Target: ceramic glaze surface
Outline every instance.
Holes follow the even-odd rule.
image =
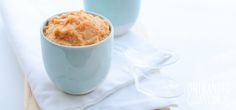
[[[108,73],[111,61],[111,56],[113,37],[113,33],[112,24],[111,26],[111,31],[110,35],[103,40],[95,44],[90,45],[86,46],[66,46],[55,43],[44,37],[43,33],[41,31],[41,40],[42,54],[45,68],[50,78],[58,88],[62,90],[67,93],[74,94],[83,94],[88,92],[94,89],[104,80]]]
[[[84,0],[84,7],[86,11],[96,12],[97,13],[101,14],[106,17],[113,23],[115,30],[115,35],[121,35],[127,32],[133,25],[136,21],[139,14],[141,0]],[[124,27],[124,28],[120,30],[116,29],[118,27]],[[126,25],[129,24],[129,27],[123,25]]]

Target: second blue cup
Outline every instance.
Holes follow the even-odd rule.
[[[115,36],[119,36],[124,34],[128,32],[130,28],[134,25],[138,17],[140,8],[140,4],[141,0],[84,0],[84,7],[86,11],[90,11],[93,12],[98,13],[108,18],[112,23],[114,27],[114,34]]]

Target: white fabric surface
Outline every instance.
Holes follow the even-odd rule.
[[[33,93],[41,109],[46,110],[65,110],[78,109],[105,110],[110,109],[114,110],[119,109],[124,109],[131,110],[129,109],[142,110],[160,108],[175,105],[175,102],[171,100],[161,99],[152,99],[145,96],[141,94],[136,91],[133,85],[133,80],[131,76],[123,70],[126,66],[130,64],[126,62],[123,57],[115,55],[113,57],[112,66],[109,74],[105,81],[93,92],[87,95],[81,96],[74,96],[66,94],[58,90],[49,79],[44,69],[42,60],[41,55],[40,38],[39,33],[40,27],[42,22],[49,16],[62,11],[73,10],[77,9],[74,4],[69,7],[65,7],[65,10],[61,7],[55,8],[48,8],[49,7],[55,7],[59,1],[55,1],[53,0],[48,3],[44,5],[42,1],[41,2],[29,0],[1,0],[1,9],[6,27],[9,34],[9,40],[14,50],[21,67],[29,83]],[[124,45],[134,46],[141,42],[137,38],[137,35],[134,33],[130,33],[124,37],[116,39],[116,41]],[[48,13],[44,13],[46,6],[49,10]],[[62,3],[66,3],[65,1]]]

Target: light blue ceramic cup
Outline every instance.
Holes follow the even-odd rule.
[[[101,14],[109,19],[111,19],[110,20],[114,26],[114,32],[115,36],[119,36],[128,32],[131,27],[133,26],[136,21],[139,14],[141,0],[84,0],[84,6],[85,10],[98,13]]]
[[[113,27],[110,21],[110,34],[103,40],[97,43],[91,45],[85,46],[66,46],[58,44],[52,41],[45,37],[43,31],[43,26],[47,25],[47,20],[41,28],[40,32],[41,34],[41,42],[42,54],[45,68],[48,75],[54,84],[60,89],[65,92],[70,94],[74,94],[78,95],[85,94],[93,90],[102,82],[103,82],[108,73],[111,61],[111,54],[113,42]],[[99,16],[102,18],[107,20],[106,18],[100,15],[94,13],[88,12],[88,13]]]

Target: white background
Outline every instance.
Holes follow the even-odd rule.
[[[236,1],[232,0],[142,0],[142,7],[139,20],[147,29],[150,40],[156,47],[172,50],[179,54],[181,60],[176,64],[162,70],[162,73],[175,79],[183,85],[185,94],[179,98],[179,107],[172,109],[175,110],[235,110],[236,100],[236,88],[234,79],[236,78],[236,54]],[[0,22],[0,82],[0,110],[18,110],[23,108],[23,76],[19,68],[14,55],[7,42],[7,30],[4,34],[2,31],[4,27],[1,21]],[[78,2],[78,10],[81,5],[81,0],[71,0],[75,3],[74,1]]]
[[[0,109],[3,110],[19,110],[23,109],[23,75],[20,71],[20,69],[18,66],[15,56],[12,51],[7,41],[7,34],[3,33],[3,26],[2,19],[0,19],[0,62],[0,105]]]

